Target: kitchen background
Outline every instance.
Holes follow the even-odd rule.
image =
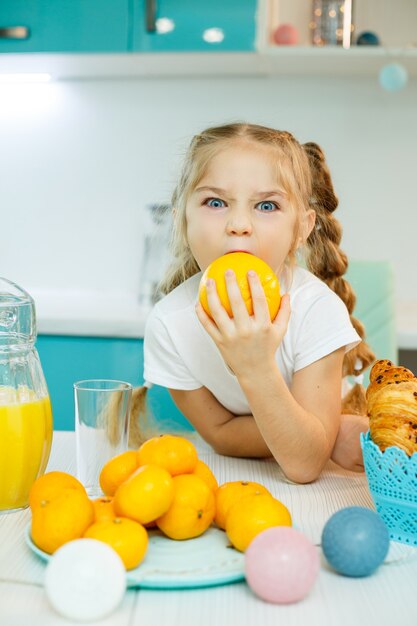
[[[36,298],[41,335],[85,337],[95,336],[141,338],[146,312],[138,306],[143,267],[144,238],[150,227],[149,204],[169,202],[181,161],[191,136],[210,125],[239,120],[274,126],[291,131],[302,142],[314,140],[325,150],[340,203],[337,215],[344,228],[342,247],[353,260],[386,260],[393,266],[396,319],[402,362],[413,365],[417,346],[416,202],[417,142],[417,91],[415,50],[407,47],[417,43],[416,1],[372,2],[362,14],[364,26],[372,27],[372,11],[383,10],[384,39],[393,42],[380,57],[359,57],[351,71],[339,62],[339,57],[297,57],[285,51],[283,60],[264,49],[274,47],[269,40],[268,18],[279,24],[282,18],[311,14],[311,2],[259,4],[257,30],[258,59],[268,59],[271,70],[236,61],[235,69],[198,70],[200,52],[182,52],[163,69],[161,62],[155,72],[141,72],[142,54],[80,56],[58,79],[42,84],[0,82],[1,191],[0,212],[0,274],[20,284]],[[44,66],[49,56],[34,53],[12,54],[9,49],[0,55],[0,74]],[[401,90],[389,91],[378,82],[378,70],[394,59],[408,68],[408,82]],[[393,23],[393,5],[397,6],[400,34]],[[299,21],[300,43],[309,27]],[[50,55],[51,66],[59,68],[59,55]],[[402,42],[392,40],[403,32]]]

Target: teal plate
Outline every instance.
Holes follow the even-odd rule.
[[[147,553],[143,562],[136,568],[127,572],[127,585],[132,588],[136,587],[152,589],[184,589],[216,586],[240,581],[244,579],[244,555],[231,547],[225,532],[211,526],[203,535],[194,539],[181,541],[175,541],[168,538],[159,531],[148,531],[149,541]],[[37,547],[32,541],[29,524],[25,530],[25,540],[30,549],[44,561],[49,561],[51,556]]]

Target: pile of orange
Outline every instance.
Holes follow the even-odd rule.
[[[35,481],[30,494],[30,505],[32,513],[32,539],[40,549],[51,554],[66,542],[83,537],[93,538],[109,544],[119,554],[128,570],[137,567],[145,557],[148,544],[148,528],[156,528],[173,540],[191,539],[200,536],[214,523],[226,532],[231,544],[238,550],[245,551],[251,540],[264,529],[278,525],[291,525],[291,517],[286,507],[272,496],[264,486],[254,482],[227,482],[219,487],[213,472],[198,456],[194,445],[183,436],[163,435],[148,440],[136,451],[129,451],[116,456],[103,466],[100,476],[100,484],[105,496],[95,500],[90,500],[82,484],[71,475],[61,472],[49,472]]]

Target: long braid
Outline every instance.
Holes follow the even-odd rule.
[[[339,248],[342,232],[340,224],[333,214],[338,205],[338,200],[334,192],[332,181],[322,150],[316,143],[309,142],[303,145],[309,160],[312,177],[312,191],[311,206],[316,212],[316,224],[306,242],[308,251],[306,260],[308,269],[327,284],[344,302],[348,310],[352,324],[361,338],[365,338],[365,330],[363,324],[352,315],[356,301],[356,297],[350,284],[343,278],[348,266],[347,255]],[[366,342],[362,341],[357,347],[346,353],[344,361],[344,375],[357,375],[364,370],[375,360],[375,356]]]

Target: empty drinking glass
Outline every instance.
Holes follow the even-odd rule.
[[[81,481],[90,497],[99,497],[103,495],[99,482],[99,475],[104,464],[113,457],[124,452],[128,449],[128,440],[132,386],[126,382],[114,380],[85,380],[74,383],[75,403],[76,461],[77,477]]]

